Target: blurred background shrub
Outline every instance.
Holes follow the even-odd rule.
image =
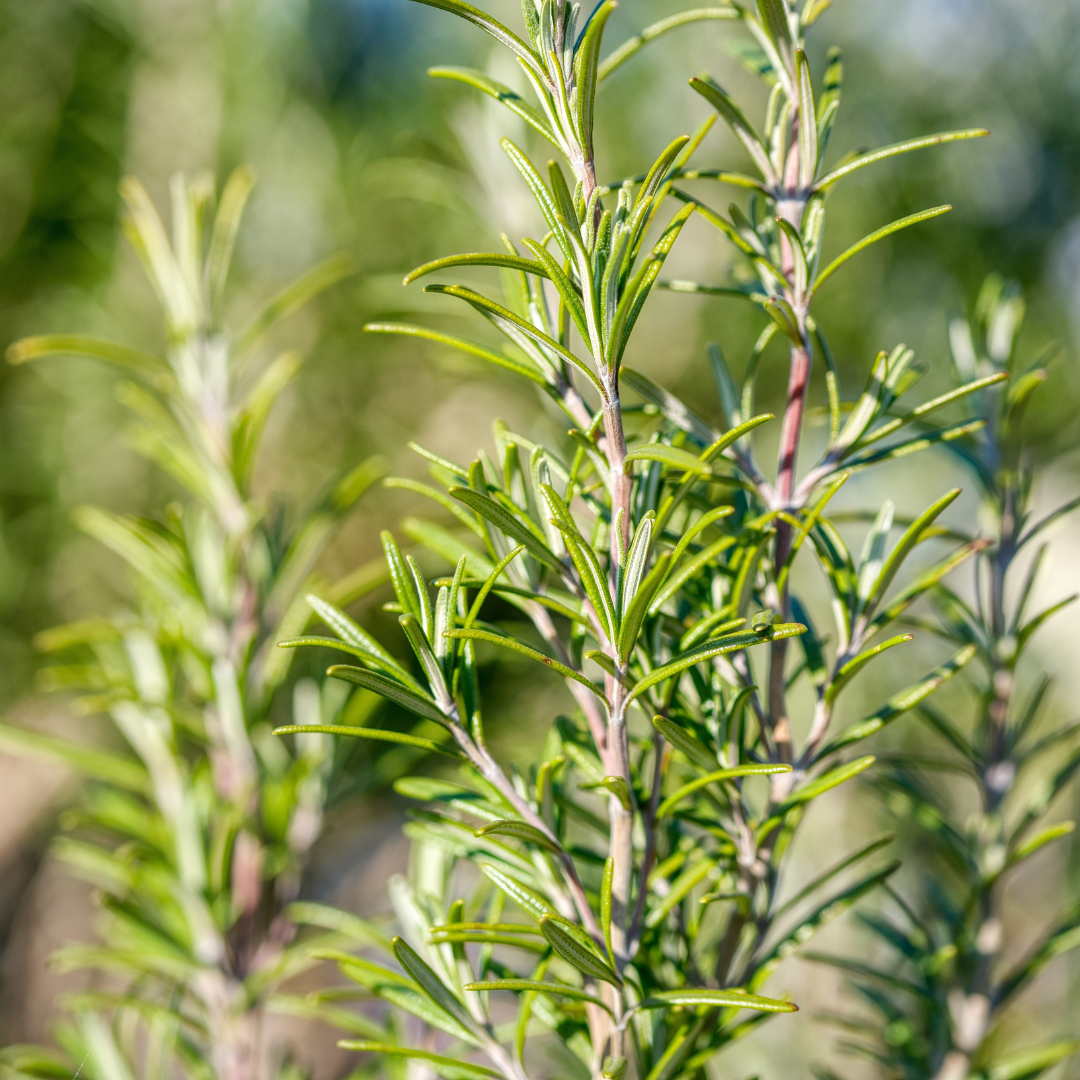
[[[317,490],[345,464],[375,452],[391,452],[390,472],[416,472],[403,443],[413,436],[436,452],[468,460],[496,414],[524,433],[546,424],[536,400],[511,381],[429,344],[363,336],[365,320],[422,310],[456,319],[437,299],[400,288],[400,274],[432,257],[489,244],[475,211],[501,161],[494,135],[511,134],[511,118],[455,85],[423,78],[430,62],[487,64],[484,44],[452,19],[388,0],[0,0],[0,345],[29,334],[75,330],[151,348],[160,346],[155,301],[119,236],[119,177],[136,174],[162,207],[173,172],[209,169],[220,181],[242,162],[259,176],[236,258],[233,304],[241,316],[307,266],[338,250],[351,255],[359,270],[291,324],[284,343],[300,345],[312,359],[273,417],[254,486],[289,496]],[[994,136],[939,153],[905,156],[851,181],[847,202],[831,223],[838,247],[913,210],[949,200],[956,210],[936,227],[912,229],[873,250],[823,298],[839,364],[862,372],[877,349],[905,341],[936,366],[930,391],[946,388],[948,315],[966,308],[989,270],[1017,278],[1027,293],[1026,353],[1056,338],[1066,344],[1029,421],[1045,462],[1035,502],[1055,503],[1075,489],[1080,306],[1080,6],[1074,0],[838,0],[821,37],[846,50],[846,92],[837,145],[882,145],[920,132],[985,125]],[[118,561],[74,529],[70,512],[88,501],[121,512],[159,511],[177,492],[127,447],[112,373],[76,359],[31,369],[0,367],[0,700],[35,723],[58,724],[35,699],[33,635],[49,625],[111,610],[127,587]],[[0,934],[10,940],[0,1025],[6,1038],[41,1038],[55,987],[36,993],[20,976],[42,965],[50,943],[29,932],[51,901],[68,936],[78,933],[77,904],[34,875],[64,778],[45,772],[11,776],[9,817],[0,831]],[[750,84],[724,46],[731,33],[720,23],[675,32],[611,79],[622,83],[617,143],[599,148],[612,177],[633,173],[708,110],[681,78],[657,80],[660,69],[688,74],[705,68],[744,94]],[[729,301],[658,295],[630,363],[699,402],[707,398],[704,342],[718,337],[738,367],[761,327],[760,317]],[[377,554],[377,530],[412,508],[403,493],[376,492],[326,555],[326,573],[335,578]],[[720,281],[729,256],[701,226],[690,226],[672,260],[672,276]],[[956,467],[929,456],[896,500],[907,510],[948,486]],[[613,17],[609,40],[617,41],[683,3],[626,0]],[[1064,669],[1060,701],[1076,696],[1075,637],[1063,633],[1042,650],[1042,663]],[[1065,530],[1047,568],[1057,596],[1080,578],[1076,544]],[[501,684],[506,704],[524,719],[543,708],[516,668]],[[699,156],[702,166],[727,162],[735,146],[716,130]],[[324,889],[345,879],[356,851],[345,844],[325,873]],[[779,356],[760,379],[765,398],[782,393]],[[508,229],[530,209],[519,201],[500,206]],[[516,24],[516,3],[502,0],[490,10]],[[1063,974],[1056,986],[1077,1002],[1077,983]],[[853,482],[852,506],[866,502]]]

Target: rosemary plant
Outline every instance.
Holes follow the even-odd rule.
[[[274,645],[307,623],[306,585],[344,603],[385,580],[381,567],[368,567],[333,587],[312,576],[315,562],[337,525],[381,471],[375,459],[347,472],[289,525],[282,506],[267,504],[252,491],[252,475],[269,412],[302,363],[295,351],[263,363],[265,341],[272,327],[349,270],[340,258],[316,268],[270,301],[236,334],[222,319],[226,278],[252,176],[241,168],[229,180],[216,207],[210,183],[173,181],[171,243],[142,186],[125,180],[126,230],[164,310],[165,359],[119,344],[71,335],[26,339],[13,346],[8,357],[15,363],[61,353],[112,362],[136,378],[119,386],[120,398],[135,413],[134,446],[171,476],[186,495],[158,521],[82,508],[77,524],[125,560],[138,598],[132,611],[49,630],[39,641],[44,650],[68,659],[43,672],[48,688],[83,692],[77,703],[86,714],[106,713],[125,745],[122,753],[4,726],[0,742],[6,751],[58,758],[90,778],[80,802],[63,820],[77,835],[59,839],[54,848],[77,874],[96,884],[106,917],[100,942],[68,946],[56,959],[63,968],[86,967],[109,973],[107,992],[78,994],[67,1003],[76,1016],[55,1029],[64,1056],[27,1046],[5,1049],[3,1065],[16,1074],[70,1077],[77,1067],[93,1080],[184,1075],[251,1080],[269,1067],[263,1015],[268,997],[284,979],[311,964],[307,945],[294,944],[295,918],[321,918],[312,906],[286,914],[321,824],[328,793],[339,777],[342,759],[325,736],[304,736],[290,749],[272,735],[272,718],[324,721],[363,723],[371,702],[307,678],[288,680],[290,655]]]
[[[1003,910],[1003,891],[1038,851],[1073,832],[1071,820],[1045,825],[1044,818],[1080,768],[1079,723],[1048,727],[1042,720],[1052,681],[1031,654],[1033,637],[1046,621],[1077,598],[1064,597],[1036,614],[1029,611],[1033,588],[1048,547],[1044,538],[1033,557],[1026,558],[1049,526],[1080,505],[1076,498],[1034,521],[1031,500],[1033,470],[1022,428],[1023,412],[1046,377],[1046,353],[1028,365],[1017,359],[1015,344],[1025,310],[1020,292],[993,276],[983,285],[971,322],[957,318],[949,329],[957,377],[1009,373],[1010,384],[985,387],[973,402],[991,422],[958,446],[978,482],[991,535],[977,560],[973,603],[941,583],[932,594],[939,619],[918,624],[975,653],[979,662],[967,717],[958,708],[945,713],[922,702],[916,711],[938,738],[944,757],[899,757],[877,781],[887,807],[930,861],[923,865],[917,896],[894,893],[892,913],[859,916],[895,960],[879,968],[834,957],[822,957],[850,972],[859,998],[872,1010],[873,1020],[845,1019],[841,1022],[861,1037],[848,1048],[871,1056],[891,1076],[962,1080],[971,1074],[1009,1080],[1034,1077],[1080,1049],[1080,1042],[1064,1040],[1015,1048],[1001,1029],[1010,1007],[1054,957],[1080,945],[1080,897],[1067,900],[1057,922],[1020,950],[1016,927]],[[976,802],[955,798],[959,779]],[[954,783],[934,783],[932,771],[944,770]]]
[[[604,0],[581,26],[576,4],[524,0],[525,37],[459,0],[423,0],[473,22],[512,51],[534,93],[534,103],[477,70],[434,69],[500,99],[560,155],[541,172],[521,146],[501,143],[537,202],[545,234],[493,252],[450,256],[413,270],[405,283],[465,266],[504,270],[505,303],[460,284],[428,284],[427,290],[463,300],[505,337],[509,351],[406,323],[374,323],[369,330],[432,340],[521,374],[573,425],[561,446],[544,446],[496,424],[497,457],[459,464],[417,447],[436,484],[391,480],[441,504],[454,523],[405,522],[407,535],[454,566],[453,575],[429,580],[389,533],[383,536],[402,631],[420,666],[412,670],[341,611],[319,610],[352,662],[329,673],[382,695],[447,732],[441,748],[460,763],[460,780],[404,778],[396,789],[427,804],[411,820],[412,875],[391,885],[400,936],[366,941],[382,954],[324,951],[358,987],[395,1007],[368,1038],[343,1044],[380,1055],[389,1070],[400,1056],[451,1080],[560,1073],[665,1080],[699,1075],[716,1052],[792,1002],[760,994],[782,958],[892,872],[874,859],[886,841],[879,838],[783,894],[784,870],[798,824],[810,803],[873,764],[849,750],[921,702],[973,655],[972,645],[855,724],[832,730],[837,697],[866,665],[912,637],[876,638],[979,545],[967,541],[897,588],[905,561],[915,546],[951,535],[936,522],[958,492],[947,493],[906,526],[892,547],[893,505],[882,507],[856,560],[826,511],[850,472],[966,434],[981,421],[937,426],[935,412],[1005,377],[997,372],[917,407],[896,407],[924,371],[902,345],[874,360],[866,388],[844,420],[838,378],[810,305],[824,282],[867,245],[945,208],[889,224],[819,269],[826,198],[846,175],[890,155],[983,132],[955,132],[890,147],[825,170],[822,157],[840,98],[840,58],[832,55],[817,98],[801,40],[826,3],[794,9],[779,0],[684,13],[648,29],[600,62],[601,38],[615,3]],[[764,139],[723,89],[706,76],[692,80],[744,145],[759,176],[689,167],[715,118],[667,146],[646,174],[609,187],[597,184],[593,109],[600,80],[663,31],[704,18],[731,20],[752,36],[746,54],[771,87]],[[740,393],[718,350],[712,354],[724,419],[721,431],[622,361],[640,313],[679,234],[694,213],[721,229],[749,269],[731,287],[677,286],[746,297],[768,320]],[[485,744],[476,650],[491,648],[533,659],[564,680],[576,708],[551,724],[541,759],[528,768],[502,765]],[[786,344],[791,376],[773,479],[758,465],[752,433],[773,416],[755,413],[754,366],[773,337]],[[831,437],[820,459],[797,475],[812,353],[826,360]],[[798,556],[811,553],[830,585],[836,637],[829,643],[792,590]],[[730,183],[752,192],[750,209],[722,217],[678,185],[695,179]],[[533,628],[528,641],[491,622],[495,596],[524,614]],[[355,732],[329,725],[283,731]],[[627,386],[646,404],[623,404]]]

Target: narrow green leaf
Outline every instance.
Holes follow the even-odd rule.
[[[409,491],[427,498],[441,506],[479,537],[483,538],[483,530],[472,515],[443,492],[423,483],[408,478],[388,477],[383,480],[383,486],[387,488]]]
[[[734,506],[719,506],[713,508],[702,515],[687,528],[679,539],[671,553],[673,562],[677,562],[685,552],[689,546],[704,530],[718,521],[733,514]],[[711,448],[706,453],[711,452]]]
[[[726,451],[756,428],[774,418],[774,414],[764,413],[750,418],[726,432],[710,444],[702,455],[703,460],[710,461]]]
[[[589,337],[588,319],[582,301],[579,289],[554,258],[543,246],[529,238],[525,238],[522,243],[544,267],[549,278],[554,284],[582,339],[588,341]]]
[[[815,186],[815,190],[822,190],[859,169],[867,165],[907,152],[959,140],[982,137],[990,134],[989,130],[982,128],[941,133],[905,141],[878,149],[858,156],[845,162],[819,180]]]
[[[1056,520],[1080,506],[1080,496],[1063,504],[1042,518],[1034,525],[1027,529],[1016,544],[1018,550]]]
[[[338,255],[317,266],[303,275],[269,301],[249,322],[236,339],[235,352],[238,356],[252,349],[274,325],[296,313],[322,292],[355,272],[354,264],[348,256]]]
[[[407,638],[423,669],[433,696],[441,708],[448,711],[452,705],[452,699],[447,688],[441,667],[432,649],[424,624],[411,612],[399,616],[399,622]]]
[[[730,20],[739,18],[739,8],[723,6],[693,9],[675,14],[652,24],[614,50],[598,67],[598,81],[604,80],[651,41],[679,27],[705,20]]]
[[[434,700],[429,697],[422,696],[409,688],[374,672],[348,665],[334,665],[327,669],[327,675],[362,686],[388,699],[419,716],[432,720],[444,726],[451,722],[441,711]]]
[[[751,632],[732,635],[709,642],[677,657],[648,674],[633,687],[627,698],[628,702],[633,700],[646,690],[703,661],[719,655],[743,649],[774,640],[795,636],[804,632],[806,626],[796,624],[780,624],[769,627],[766,633]]]
[[[962,493],[960,488],[952,490],[934,503],[912,522],[884,562],[864,605],[864,610],[872,614],[884,598],[886,592],[910,552],[919,542],[928,528],[933,524],[940,515]]]
[[[830,501],[851,476],[845,472],[834,476],[811,509],[805,512],[799,529],[790,542],[790,553],[777,579],[778,590],[782,591],[786,585],[795,557],[803,544],[812,531]]]
[[[161,385],[172,385],[172,374],[168,365],[157,357],[133,348],[81,335],[47,335],[21,339],[8,347],[7,358],[10,364],[19,364],[43,357],[59,355],[76,355],[102,360],[136,373]]]
[[[589,935],[577,925],[555,914],[548,914],[540,917],[539,921],[542,934],[555,952],[567,962],[588,977],[601,980],[617,986],[621,986],[621,981],[616,973],[600,954]]]
[[[1029,620],[1017,630],[1017,651],[1024,649],[1032,636],[1042,625],[1054,615],[1080,598],[1080,594],[1073,594],[1047,608]]]
[[[823,161],[839,109],[843,82],[843,58],[842,51],[834,45],[827,53],[827,64],[823,84],[823,91],[818,101],[817,110],[819,128],[818,135],[818,156],[819,162]],[[814,190],[822,190],[819,184]],[[829,0],[823,0],[827,6]]]
[[[1030,1048],[1009,1055],[986,1068],[985,1073],[987,1080],[1031,1080],[1061,1061],[1080,1052],[1080,1041],[1061,1041],[1034,1048]]]
[[[1009,377],[1007,372],[999,372],[967,384],[922,404],[902,416],[897,417],[878,427],[858,441],[859,446],[866,446],[883,438],[909,423],[919,420],[944,407],[971,394],[976,393],[1005,380]]]
[[[623,809],[628,811],[633,808],[630,786],[622,776],[609,775],[603,777],[599,782],[598,786],[606,790],[618,800]]]
[[[574,69],[576,88],[576,123],[578,137],[587,160],[591,160],[593,156],[593,112],[599,69],[599,53],[603,34],[607,21],[618,4],[613,0],[604,0],[591,14],[581,39],[575,50]]]
[[[447,1080],[502,1080],[502,1074],[457,1058],[449,1058],[421,1050],[368,1040],[338,1040],[337,1046],[346,1050],[371,1053],[383,1056],[395,1056],[423,1062],[431,1071]]]
[[[509,637],[504,637],[488,631],[472,629],[455,629],[447,635],[452,638],[485,642],[509,649],[551,668],[566,678],[571,679],[585,686],[604,700],[604,690],[579,672]]]
[[[1047,844],[1070,834],[1075,830],[1075,821],[1066,821],[1045,828],[1016,848],[1009,860],[1009,866],[1014,865],[1026,859]]]
[[[907,586],[900,590],[887,605],[883,607],[873,620],[870,627],[870,633],[876,633],[895,619],[917,599],[931,590],[945,576],[973,555],[983,550],[986,546],[986,541],[976,541],[962,546],[943,560],[919,576]]]
[[[828,744],[820,751],[815,760],[820,760],[851,744],[874,734],[904,713],[917,705],[931,694],[974,656],[977,651],[976,645],[968,645],[956,653],[950,660],[933,671],[924,679],[893,696],[871,717],[846,727]]]
[[[278,647],[287,649],[305,647],[319,647],[330,648],[355,656],[389,677],[403,683],[415,691],[423,693],[424,687],[395,661],[386,662],[381,655],[347,641],[331,638],[312,636],[304,637],[278,642]]]
[[[691,136],[679,136],[670,143],[656,160],[643,181],[635,202],[635,207],[640,206],[644,201],[655,195],[667,176],[672,166],[692,141]]]
[[[803,345],[803,336],[799,328],[798,321],[794,311],[790,304],[784,297],[778,295],[766,298],[762,305],[767,313],[773,320],[776,325],[795,345]]]
[[[667,742],[680,751],[695,765],[711,770],[717,765],[716,755],[712,753],[693,735],[671,719],[660,715],[654,715],[652,722],[655,728]]]
[[[427,74],[431,77],[457,81],[470,85],[503,104],[527,123],[554,145],[561,148],[559,141],[545,117],[511,88],[499,82],[483,71],[472,68],[452,66],[437,66],[428,69]]]
[[[676,595],[686,582],[690,580],[728,548],[736,544],[737,540],[734,536],[726,536],[719,539],[679,566],[677,570],[668,577],[654,597],[649,608],[649,613],[655,615],[669,599]]]
[[[718,874],[716,863],[708,857],[701,857],[691,861],[675,881],[671,882],[669,890],[649,912],[645,920],[646,927],[652,928],[660,925],[671,911],[678,907],[702,881],[711,876],[715,879]]]
[[[621,380],[628,385],[643,398],[656,406],[671,423],[690,434],[702,444],[707,446],[715,440],[719,434],[703,419],[688,406],[642,374],[630,368],[624,367],[620,371]]]
[[[669,1008],[674,1006],[691,1007],[699,1006],[706,1007],[743,1008],[769,1012],[790,1012],[799,1011],[795,1003],[756,996],[737,989],[728,989],[688,988],[680,990],[651,992],[641,1005],[642,1009]]]
[[[468,564],[479,573],[490,573],[493,568],[493,564],[487,555],[461,540],[458,536],[429,521],[410,517],[402,520],[401,527],[405,534],[451,564],[456,564],[463,554],[467,556]]]
[[[408,975],[435,1004],[466,1029],[472,1031],[475,1026],[475,1022],[462,1002],[443,983],[436,973],[402,937],[392,937],[391,942],[393,951],[396,958]]]
[[[783,62],[790,64],[794,48],[787,12],[785,0],[757,0],[757,5],[762,24]]]
[[[502,24],[484,12],[461,0],[415,0],[420,3],[450,12],[474,24],[515,53],[528,69],[538,76],[543,77],[543,70],[535,53],[528,45]]]
[[[610,1012],[610,1007],[600,999],[580,989],[562,984],[526,979],[500,979],[464,984],[464,990],[473,992],[510,991],[518,992],[527,991],[542,993],[586,1001]]]
[[[608,368],[618,368],[629,337],[644,304],[653,287],[665,261],[682,229],[697,207],[691,204],[683,207],[670,220],[639,271],[627,284],[614,314],[608,338]]]
[[[554,201],[554,206],[563,226],[573,229],[577,227],[581,216],[578,211],[574,198],[570,191],[561,166],[557,160],[551,159],[547,165],[551,196]]]
[[[817,293],[823,283],[854,256],[866,248],[892,234],[903,229],[946,213],[952,209],[951,205],[944,205],[922,211],[897,220],[868,235],[847,249],[818,274],[811,291],[811,297]]]
[[[495,253],[471,253],[445,257],[426,263],[407,274],[403,280],[403,284],[407,285],[426,275],[452,267],[465,266],[491,266],[514,270],[541,277],[548,277],[546,270],[541,263],[511,254],[494,252]]]
[[[795,807],[803,805],[856,776],[875,763],[876,757],[869,755],[833,769],[793,793],[775,813],[775,817],[780,817]]]
[[[789,911],[794,909],[800,902],[817,891],[843,871],[896,840],[894,833],[885,833],[875,838],[831,867],[813,880],[777,908],[773,916],[774,923]]]
[[[317,927],[347,936],[365,944],[375,946],[387,952],[391,952],[390,939],[383,931],[373,924],[351,913],[320,903],[305,901],[288,903],[284,911],[285,917],[295,924]]]
[[[461,757],[461,753],[451,745],[442,745],[431,740],[408,734],[385,729],[336,725],[286,725],[275,728],[273,734],[278,735],[305,733],[324,733],[393,743],[410,746],[429,752],[454,757]]]
[[[476,864],[484,875],[524,910],[538,920],[554,912],[547,901],[512,877],[499,867],[485,860],[478,860]]]
[[[214,221],[207,256],[207,274],[211,303],[216,307],[222,299],[243,212],[255,182],[255,173],[246,166],[240,166],[233,171],[224,187]]]
[[[425,291],[453,296],[463,300],[482,313],[492,316],[495,320],[509,323],[541,347],[576,368],[592,385],[599,394],[604,397],[603,387],[589,366],[560,344],[508,309],[464,286],[427,285]]]
[[[539,372],[519,361],[472,342],[438,331],[402,323],[367,323],[363,329],[369,333],[392,334],[422,338],[451,347],[511,371],[543,386],[547,386],[547,381]]]
[[[238,479],[238,486],[243,489],[248,485],[258,449],[271,409],[283,391],[298,374],[302,366],[302,357],[296,351],[286,351],[277,357],[267,368],[254,386],[245,397],[243,406],[238,412],[236,423],[233,430],[234,457],[233,472]]]
[[[575,226],[575,220],[564,221],[561,216],[559,206],[527,156],[511,140],[503,138],[499,144],[524,179],[540,209],[555,239],[567,260],[575,261],[574,245],[566,230]]]
[[[529,554],[545,565],[561,573],[566,569],[562,563],[539,537],[532,532],[525,524],[502,505],[489,497],[468,487],[454,486],[449,489],[449,495],[468,506],[502,531],[506,535],[524,546]]]
[[[805,53],[802,49],[796,49],[796,78],[799,108],[799,184],[805,190],[812,185],[816,172],[818,157],[818,125],[808,62]]]
[[[519,555],[526,550],[526,546],[522,544],[514,548],[499,561],[482,584],[464,621],[464,628],[469,629],[479,616],[483,604],[493,587],[508,565]]]
[[[477,1040],[470,1029],[465,1027],[423,993],[406,977],[358,956],[336,950],[316,949],[310,953],[315,958],[336,961],[345,976],[367,988],[391,1004],[417,1017],[422,1021],[471,1046],[477,1045]]]
[[[618,619],[605,576],[594,551],[580,536],[574,526],[572,532],[569,527],[560,524],[568,551],[581,579],[582,585],[601,625],[602,630],[609,640],[617,640]]]
[[[793,224],[783,217],[776,217],[776,224],[781,233],[787,238],[793,263],[793,288],[796,296],[805,296],[809,271],[806,251],[799,231]],[[736,213],[741,217],[741,211],[733,204],[730,211],[734,220],[738,220]],[[796,322],[793,309],[791,313],[793,323]],[[745,229],[752,228],[747,221]]]
[[[822,927],[843,913],[864,896],[876,888],[899,868],[900,862],[896,861],[871,874],[821,904],[807,917],[801,920],[785,933],[767,953],[757,962],[750,988],[755,989],[763,983],[775,969],[779,962],[794,952]]]
[[[844,461],[844,468],[850,471],[864,468],[882,461],[894,459],[916,453],[935,445],[959,440],[983,428],[986,422],[983,417],[927,435],[910,439],[874,452],[864,453]]]
[[[1015,994],[1025,986],[1054,958],[1080,946],[1080,908],[1074,907],[1074,911],[1053,929],[1024,961],[1015,967],[999,984],[994,1002],[1000,1008]]]
[[[410,613],[416,616],[423,625],[425,613],[414,578],[409,568],[409,564],[403,556],[392,533],[384,529],[379,535],[390,572],[392,585],[398,602],[403,613]]]
[[[730,96],[708,74],[691,78],[690,86],[707,100],[726,122],[746,149],[754,163],[768,184],[775,184],[776,178],[766,148],[742,111]]]
[[[561,852],[561,847],[549,836],[534,826],[522,821],[508,819],[489,823],[474,831],[475,837],[481,837],[489,835],[504,836],[530,843],[557,853]]]
[[[658,461],[670,468],[700,475],[710,475],[712,471],[708,464],[702,462],[698,456],[680,448],[660,443],[647,443],[628,452],[626,456],[626,471],[629,475],[633,463],[637,461]]]
[[[662,802],[657,811],[657,820],[662,819],[671,813],[679,803],[694,793],[710,784],[746,776],[771,775],[792,772],[792,766],[777,764],[748,764],[717,770],[696,778],[678,789]]]
[[[901,634],[863,651],[848,661],[843,665],[827,688],[825,696],[827,703],[831,704],[846,685],[865,665],[882,653],[895,646],[913,640],[913,634]]]
[[[673,559],[672,554],[666,553],[658,557],[654,566],[634,594],[628,605],[624,609],[620,625],[617,645],[619,656],[625,661],[630,657],[645,617],[658,590],[666,578]]]

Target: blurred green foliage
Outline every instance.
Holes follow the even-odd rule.
[[[276,485],[317,484],[340,462],[417,430],[447,389],[441,354],[361,337],[365,317],[398,313],[397,273],[464,243],[483,176],[473,177],[467,132],[493,120],[470,103],[462,88],[421,78],[429,61],[484,62],[482,47],[447,16],[423,25],[412,6],[392,0],[239,0],[231,5],[163,0],[4,0],[0,7],[0,340],[77,325],[104,332],[140,324],[153,344],[152,300],[117,245],[119,176],[137,172],[158,199],[172,171],[210,167],[221,177],[245,160],[262,178],[253,203],[254,236],[239,250],[239,273],[249,284],[279,285],[314,257],[343,247],[358,260],[361,282],[330,297],[302,332],[315,341],[315,362],[294,395],[288,420],[310,460],[274,463]],[[1067,0],[1050,0],[1034,9],[1022,0],[919,0],[903,4],[849,2],[831,34],[845,49],[852,108],[841,118],[837,144],[879,145],[911,132],[986,124],[993,138],[946,154],[902,158],[854,182],[846,218],[834,223],[838,245],[907,212],[948,199],[957,207],[944,227],[909,230],[822,298],[841,364],[865,364],[879,346],[903,339],[925,356],[944,355],[946,308],[961,309],[987,271],[1001,268],[1025,285],[1035,336],[1064,336],[1070,304],[1076,315],[1080,201],[1080,81],[1072,52],[1080,29],[1080,8]],[[0,697],[10,701],[27,690],[34,661],[28,639],[39,629],[80,613],[113,589],[111,564],[95,565],[96,582],[74,582],[68,568],[88,557],[69,520],[72,507],[90,498],[131,511],[168,498],[121,445],[107,376],[68,367],[54,376],[4,370],[0,376]],[[649,76],[676,54],[686,70],[715,65],[730,34],[722,23],[676,32],[614,78],[628,91],[623,137],[601,156],[629,172],[654,155],[677,115],[687,129],[707,108],[687,87],[654,85]],[[751,340],[758,330],[733,303],[702,303],[699,340],[674,340],[666,375],[700,357],[703,340],[721,330]],[[1075,438],[1068,395],[1049,393],[1037,423],[1057,441]],[[629,0],[613,16],[612,41],[676,5]],[[390,373],[406,362],[416,374],[405,395]],[[710,243],[705,266],[728,257]],[[887,310],[889,324],[875,325],[872,313]]]
[[[119,178],[129,172],[143,179],[160,206],[172,173],[208,168],[221,180],[243,161],[261,177],[236,262],[236,307],[242,312],[324,255],[344,249],[361,273],[328,295],[290,331],[313,357],[272,422],[256,486],[289,495],[316,489],[347,462],[422,435],[438,415],[450,457],[459,437],[472,455],[479,417],[501,412],[521,431],[540,420],[536,401],[512,382],[429,346],[362,335],[367,319],[448,311],[399,288],[400,273],[431,258],[479,246],[477,207],[496,164],[479,147],[510,131],[511,119],[476,105],[464,88],[422,78],[429,62],[486,64],[486,47],[453,20],[392,0],[0,0],[0,347],[26,334],[78,329],[150,348],[160,347],[153,296],[119,241]],[[834,145],[882,145],[913,133],[985,124],[994,137],[941,154],[905,156],[851,181],[846,206],[830,220],[837,251],[879,224],[947,200],[956,210],[936,227],[911,229],[865,255],[857,273],[838,279],[821,299],[841,368],[864,372],[877,349],[904,340],[935,365],[930,392],[947,387],[947,315],[968,307],[986,273],[995,269],[1021,281],[1029,303],[1023,350],[1032,355],[1052,337],[1067,343],[1029,420],[1036,454],[1048,461],[1077,442],[1075,357],[1080,320],[1080,7],[1074,0],[835,0],[844,10],[824,37],[845,48],[847,99]],[[0,700],[10,704],[32,688],[34,633],[56,623],[108,610],[124,586],[118,563],[80,535],[70,521],[74,507],[92,501],[118,511],[160,510],[176,492],[127,449],[111,374],[80,361],[59,361],[48,369],[0,369]],[[676,57],[678,71],[710,70],[744,96],[752,87],[724,46],[731,34],[722,23],[675,33],[611,80],[622,83],[621,118],[619,139],[600,154],[620,176],[651,160],[675,130],[691,130],[708,108],[685,84],[652,78]],[[705,341],[719,336],[731,356],[745,356],[763,321],[732,302],[657,296],[644,331],[644,353],[627,359],[691,400],[713,401],[698,384]],[[407,496],[376,493],[363,526],[348,530],[327,556],[327,574],[336,576],[375,555],[376,523],[392,523],[408,505]],[[720,280],[730,256],[694,222],[672,275]],[[611,41],[682,5],[674,0],[625,0],[612,19]],[[781,355],[766,356],[762,408],[782,391]],[[462,383],[485,386],[482,410],[455,417]],[[731,143],[702,151],[701,165],[731,163]],[[520,679],[506,679],[496,692],[521,702]],[[693,304],[692,334],[670,326]],[[514,22],[514,0],[500,0],[491,10]],[[522,207],[506,205],[507,226]]]
[[[221,178],[242,161],[259,172],[250,236],[238,252],[240,290],[278,286],[314,258],[340,248],[352,253],[362,272],[355,285],[339,289],[297,333],[314,345],[315,362],[290,397],[287,420],[305,459],[275,457],[263,480],[291,489],[323,481],[340,463],[422,430],[427,414],[451,392],[447,358],[440,350],[362,338],[361,325],[371,315],[403,314],[398,272],[475,240],[474,207],[491,163],[470,153],[478,127],[509,124],[476,107],[462,87],[421,78],[430,61],[485,63],[484,47],[446,16],[424,24],[413,7],[395,0],[190,0],[4,0],[0,5],[0,340],[74,326],[113,336],[143,326],[141,344],[156,344],[151,297],[118,244],[118,179],[123,171],[139,174],[159,201],[172,172],[209,167]],[[903,4],[840,1],[845,9],[828,33],[846,49],[850,109],[841,118],[836,145],[881,145],[910,132],[985,124],[994,137],[949,153],[901,158],[853,182],[847,211],[832,221],[838,246],[912,210],[947,200],[957,207],[944,226],[911,230],[865,258],[858,274],[837,282],[822,299],[841,365],[865,365],[879,347],[904,339],[927,358],[944,358],[946,310],[961,310],[989,269],[1019,278],[1029,298],[1032,341],[1067,335],[1080,303],[1075,283],[1080,246],[1080,84],[1073,52],[1080,29],[1080,8],[1069,0],[916,0]],[[49,374],[2,370],[0,381],[0,698],[11,702],[30,687],[33,632],[105,601],[115,588],[115,566],[97,561],[69,522],[73,506],[91,500],[134,511],[170,497],[124,447],[107,375],[67,365]],[[616,76],[624,116],[618,145],[602,147],[602,158],[628,173],[656,154],[679,116],[686,131],[708,108],[687,88],[649,78],[676,55],[682,69],[708,68],[745,93],[734,59],[721,60],[731,33],[720,23],[676,32]],[[663,314],[686,299],[672,296],[656,303],[648,343],[665,342],[664,354],[630,361],[672,379],[700,358],[704,340],[723,331],[724,344],[755,338],[761,323],[729,302],[700,302],[698,337],[664,336]],[[1035,422],[1048,439],[1067,444],[1076,438],[1071,383],[1061,363]],[[679,5],[629,0],[612,16],[612,41]],[[727,257],[699,226],[702,246],[684,245],[697,277],[720,272]],[[341,570],[374,551],[355,534],[336,555]],[[414,376],[405,388],[395,376],[406,363]],[[532,414],[533,402],[518,396],[517,413]],[[519,394],[498,378],[492,394]],[[514,5],[506,0],[494,10],[512,19]]]

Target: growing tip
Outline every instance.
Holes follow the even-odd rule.
[[[34,339],[30,338],[21,340],[14,343],[9,346],[5,353],[7,361],[11,364],[15,365],[23,363],[35,356]]]

